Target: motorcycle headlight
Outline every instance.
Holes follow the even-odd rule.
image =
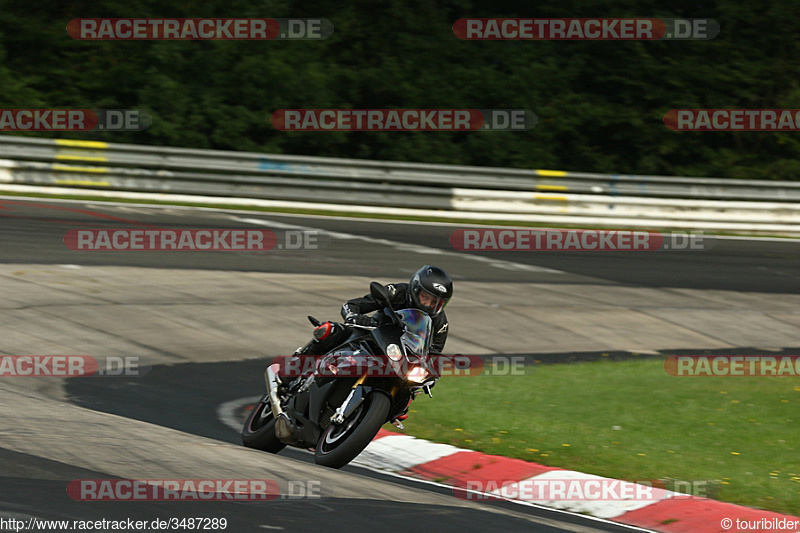
[[[428,376],[428,371],[421,367],[413,367],[408,373],[406,377],[407,380],[417,383],[421,383],[425,381]]]
[[[401,348],[396,344],[389,344],[387,347],[387,356],[394,361],[400,361],[403,355]]]

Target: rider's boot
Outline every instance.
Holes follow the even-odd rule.
[[[410,398],[407,405],[406,409],[392,421],[392,424],[396,426],[399,429],[403,430],[405,429],[402,422],[408,418],[408,412],[413,398]]]
[[[297,348],[293,354],[293,356],[287,364],[287,368],[305,368],[306,365],[297,364],[303,361],[295,361],[304,356],[315,355],[314,349],[315,347],[315,343],[313,339],[305,345]],[[288,384],[286,386],[287,390],[292,391],[307,378],[302,374],[300,375],[293,376],[291,380],[287,380]]]

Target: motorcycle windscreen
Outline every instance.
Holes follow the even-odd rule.
[[[421,355],[428,353],[430,348],[432,323],[430,316],[424,312],[417,309],[404,309],[396,312],[405,326],[405,332],[401,335],[401,339],[407,350],[410,354]]]

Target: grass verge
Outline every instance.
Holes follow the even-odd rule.
[[[716,499],[800,516],[800,377],[673,377],[666,374],[661,360],[643,360],[626,362],[598,362],[534,366],[523,376],[444,377],[435,387],[433,400],[421,395],[413,404],[405,433],[438,442],[618,479],[674,479],[695,482],[708,481],[719,489]]]

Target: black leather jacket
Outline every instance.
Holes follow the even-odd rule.
[[[369,293],[363,297],[349,300],[343,305],[341,311],[342,317],[346,319],[348,315],[355,314],[364,314],[371,313],[379,309],[380,306]],[[433,335],[430,354],[441,354],[447,338],[448,330],[448,322],[445,313],[441,312],[439,315],[432,317],[432,327]],[[393,308],[397,310],[401,309],[414,308],[408,293],[409,286],[406,282],[386,285]]]

